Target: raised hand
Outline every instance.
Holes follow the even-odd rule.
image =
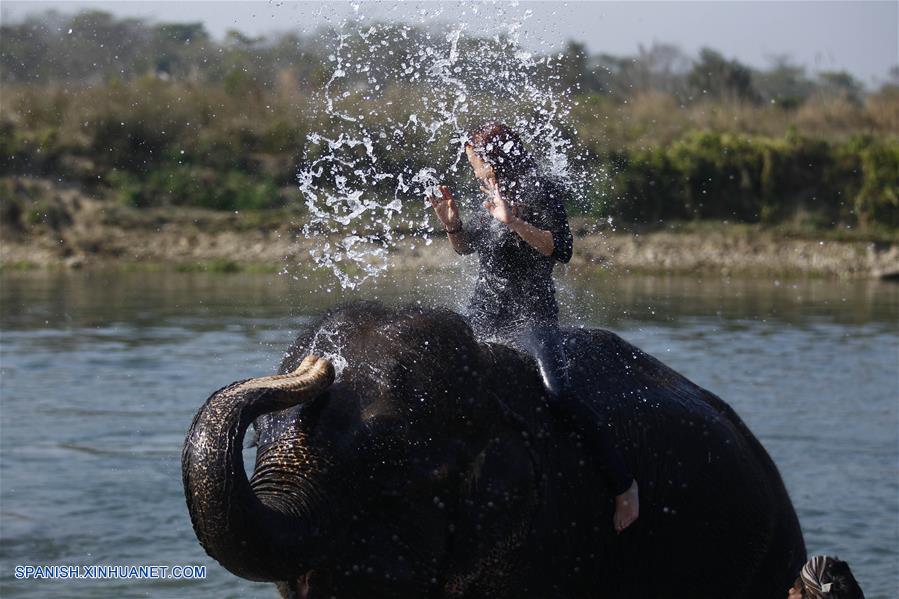
[[[511,223],[518,214],[517,208],[513,206],[504,198],[503,198],[495,178],[489,177],[485,179],[485,184],[481,186],[480,190],[486,194],[488,199],[483,205],[495,219],[507,225]]]
[[[443,185],[438,187],[440,193],[439,197],[432,194],[428,194],[428,198],[438,218],[446,229],[458,229],[461,225],[460,212],[447,186]]]

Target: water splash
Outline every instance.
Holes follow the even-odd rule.
[[[487,120],[502,120],[517,130],[551,175],[570,180],[570,141],[565,134],[570,95],[559,88],[558,59],[552,55],[536,56],[522,47],[522,25],[531,16],[528,10],[512,15],[513,5],[474,5],[471,10],[486,22],[501,23],[490,36],[470,35],[464,23],[438,29],[421,25],[368,22],[360,5],[354,6],[354,15],[331,33],[334,51],[329,57],[330,76],[316,105],[318,130],[310,134],[298,181],[309,215],[301,233],[315,244],[309,253],[315,264],[332,272],[344,289],[354,288],[389,268],[391,251],[403,243],[414,249],[418,244],[430,245],[434,230],[425,197],[439,184],[470,185],[464,151],[467,130]],[[441,10],[437,6],[431,14],[424,8],[418,14],[420,23],[432,23]],[[464,205],[464,193],[455,193]]]

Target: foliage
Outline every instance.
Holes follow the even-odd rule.
[[[289,32],[256,39],[231,29],[222,41],[211,38],[201,23],[149,23],[140,19],[118,19],[108,13],[91,9],[70,16],[53,11],[30,16],[20,23],[0,24],[0,79],[7,83],[67,83],[75,85],[138,79],[148,76],[164,79],[223,85],[232,93],[275,89],[286,77],[304,90],[318,89],[329,79],[328,58],[333,52],[333,31],[323,30],[305,35]],[[589,55],[584,45],[571,41],[565,50],[553,58],[555,79],[560,88],[605,94],[619,102],[650,91],[672,94],[681,101],[714,98],[778,103],[792,109],[815,96],[839,96],[858,102],[863,94],[862,85],[846,72],[831,72],[808,78],[803,68],[791,64],[787,57],[774,57],[770,69],[758,70],[728,59],[710,48],[703,48],[695,59],[671,44],[655,43],[631,56]],[[383,23],[366,35],[366,44],[388,44],[389,50],[369,73],[347,73],[348,82],[363,81],[370,76],[383,81],[386,74],[402,74],[410,56],[424,47],[436,47],[445,42],[443,35],[434,35],[425,28]],[[466,36],[460,40],[460,50],[469,54],[490,45],[492,53],[503,46],[498,40]],[[360,39],[348,39],[347,54],[357,53]]]
[[[213,40],[200,24],[153,24],[90,10],[70,17],[55,12],[0,26],[0,79],[4,84],[0,115],[0,174],[43,175],[91,186],[132,207],[197,206],[231,211],[284,205],[282,189],[296,186],[296,171],[305,151],[308,131],[337,135],[314,115],[322,113],[319,91],[330,76],[328,38],[288,33],[272,39],[250,38],[235,30],[220,41]],[[572,42],[562,53],[543,63],[547,83],[568,91],[573,110],[567,124],[592,184],[574,210],[640,223],[709,219],[768,224],[800,221],[817,226],[899,227],[899,78],[870,94],[847,73],[822,73],[813,77],[781,56],[766,70],[753,70],[706,48],[694,60],[672,45],[641,46],[636,56],[589,55],[584,46]],[[363,100],[383,103],[370,124],[377,130],[379,117],[405,123],[423,104],[418,84],[397,75],[412,52],[442,43],[424,29],[386,25],[372,31],[369,41],[390,49],[371,67],[379,73],[348,73],[344,85],[364,88],[369,75],[388,82],[378,97]],[[375,150],[382,168],[416,171],[429,166],[430,156],[402,147]],[[503,110],[519,99],[494,97],[481,85],[468,102]],[[6,202],[2,212],[4,221],[49,218]],[[502,47],[496,40],[464,36],[459,43],[463,52]],[[366,49],[347,47],[348,56]],[[350,97],[336,102],[363,101]]]
[[[687,77],[688,86],[695,95],[703,95],[713,98],[732,98],[746,100],[755,100],[758,96],[752,85],[751,69],[734,60],[728,61],[719,53],[709,48],[703,48],[700,52],[699,59],[694,65]]]
[[[135,207],[142,208],[165,206],[192,206],[220,210],[254,210],[271,208],[283,205],[277,189],[270,181],[236,171],[220,172],[199,167],[182,166],[152,171],[143,177],[138,178],[121,171],[113,171],[108,177],[121,203]]]
[[[879,223],[891,228],[899,228],[899,144],[875,141],[864,144],[860,152],[860,163],[862,174],[861,187],[855,197],[854,209],[862,224]]]
[[[860,136],[845,143],[835,143],[794,136],[779,138],[762,138],[704,131],[691,133],[670,145],[613,154],[609,159],[617,166],[614,179],[615,200],[601,211],[615,213],[624,221],[649,222],[672,220],[708,220],[775,223],[803,217],[819,227],[847,225],[896,227],[899,212],[899,140]]]

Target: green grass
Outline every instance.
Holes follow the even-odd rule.
[[[23,272],[37,270],[41,267],[37,264],[27,260],[17,260],[19,261],[0,262],[0,271],[9,272]]]
[[[227,259],[216,259],[207,261],[185,263],[177,264],[174,269],[179,272],[200,272],[223,273],[237,273],[244,269],[240,263]]]

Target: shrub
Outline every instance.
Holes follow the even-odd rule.
[[[667,146],[612,153],[603,158],[613,173],[614,204],[602,210],[626,221],[647,222],[670,220],[719,220],[774,223],[800,218],[820,227],[830,227],[841,223],[865,226],[875,225],[896,228],[899,203],[899,140],[888,138],[857,137],[839,144],[791,135],[784,138],[755,138],[727,133],[691,132]]]
[[[899,141],[893,140],[892,142],[882,141],[874,141],[860,153],[862,177],[861,187],[855,198],[854,207],[861,225],[881,224],[891,228],[899,227]]]
[[[253,177],[239,171],[218,172],[213,170],[186,166],[153,171],[140,178],[120,170],[109,178],[121,202],[139,208],[170,206],[190,206],[220,210],[253,210],[277,207],[283,204],[277,188],[271,180]]]

